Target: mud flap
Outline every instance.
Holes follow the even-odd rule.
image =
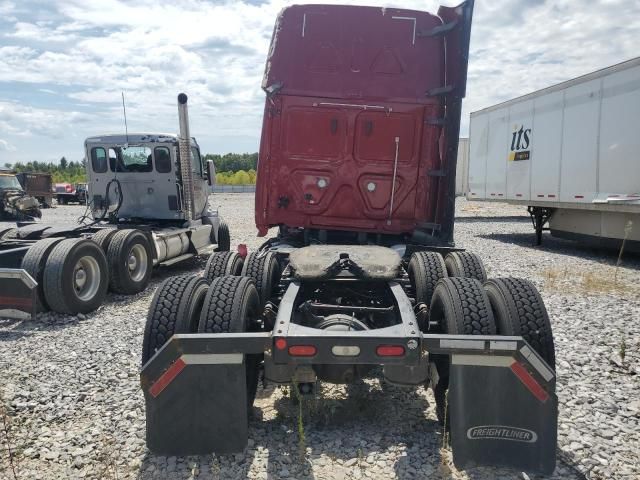
[[[452,454],[456,468],[463,469],[478,465],[497,465],[513,467],[519,470],[549,474],[555,470],[557,433],[557,398],[554,392],[554,379],[551,369],[542,372],[553,377],[546,380],[532,373],[530,366],[509,356],[495,356],[459,355],[453,354],[449,375],[448,407],[450,411]]]
[[[9,310],[18,310],[30,314],[32,319],[35,319],[37,305],[36,298],[36,293],[37,283],[26,271],[22,269],[0,268],[0,311]]]
[[[182,355],[157,377],[147,384],[143,383],[146,406],[147,444],[152,453],[162,455],[198,455],[212,453],[231,453],[243,451],[247,445],[248,433],[248,417],[245,366],[242,353]]]

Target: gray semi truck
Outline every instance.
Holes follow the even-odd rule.
[[[229,230],[217,212],[210,210],[208,201],[209,191],[215,180],[215,170],[212,162],[203,161],[197,141],[190,136],[186,95],[180,94],[179,99],[180,135],[151,133],[94,136],[85,140],[88,186],[87,212],[82,223],[62,226],[36,222],[20,222],[0,229],[0,310],[11,309],[32,313],[44,310],[73,314],[91,312],[103,303],[108,290],[123,294],[133,294],[141,291],[147,286],[154,267],[170,265],[214,250],[228,250],[230,246]]]

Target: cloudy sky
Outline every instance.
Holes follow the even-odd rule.
[[[146,0],[60,0],[54,1],[0,0],[0,163],[34,160],[57,161],[62,155],[71,160],[81,160],[83,138],[99,133],[122,131],[121,90],[126,94],[129,131],[177,132],[175,97],[180,90],[189,93],[192,134],[198,138],[204,151],[214,153],[257,151],[259,140],[263,98],[260,83],[275,16],[288,2],[277,0],[258,1]],[[468,112],[637,56],[640,37],[640,0],[476,0],[471,46],[468,88],[461,134],[468,132]],[[432,0],[365,1],[352,3],[420,9],[435,12],[439,2]],[[442,0],[445,5],[455,5],[460,1]]]

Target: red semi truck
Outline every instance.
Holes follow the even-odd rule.
[[[374,367],[381,366],[383,381],[415,388],[422,385],[433,389],[438,418],[450,432],[454,463],[460,468],[478,464],[507,465],[529,471],[553,472],[555,465],[557,411],[552,330],[541,296],[529,281],[515,278],[488,279],[479,257],[456,248],[453,239],[456,158],[461,102],[464,95],[473,0],[453,8],[441,7],[437,14],[388,8],[308,5],[284,8],[276,21],[262,86],[266,95],[255,204],[256,226],[261,237],[274,226],[279,232],[247,257],[234,252],[217,252],[209,258],[204,274],[169,278],[158,288],[150,306],[143,342],[141,384],[146,401],[147,445],[154,454],[181,455],[243,451],[248,439],[248,411],[254,402],[260,371],[267,382],[290,385],[302,394],[313,392],[317,382],[350,383],[369,374]]]

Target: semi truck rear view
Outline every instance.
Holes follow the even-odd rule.
[[[481,464],[512,466],[531,471],[552,472],[555,466],[557,415],[553,335],[541,295],[529,281],[515,278],[488,279],[480,257],[457,248],[453,241],[455,176],[461,101],[464,96],[473,1],[452,8],[441,7],[436,15],[418,11],[367,7],[305,5],[285,8],[276,21],[262,86],[266,94],[255,203],[255,218],[259,236],[274,228],[279,232],[253,253],[217,252],[210,257],[203,274],[168,278],[157,290],[150,306],[143,340],[141,385],[146,400],[147,444],[153,454],[172,455],[240,452],[247,446],[249,416],[261,374],[266,382],[290,386],[301,394],[313,393],[318,382],[352,383],[381,366],[383,381],[415,389],[423,385],[433,390],[438,419],[450,433],[454,462],[460,468]]]

